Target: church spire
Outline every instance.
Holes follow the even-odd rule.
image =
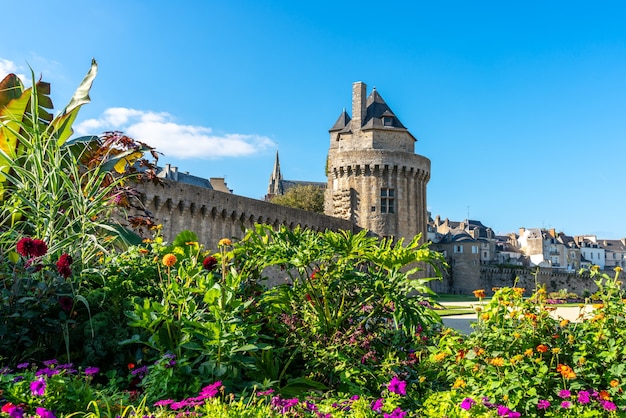
[[[266,196],[266,200],[270,200],[272,196],[280,195],[284,194],[283,185],[283,180],[280,168],[279,157],[277,150],[275,160],[274,167],[269,181],[267,194]]]

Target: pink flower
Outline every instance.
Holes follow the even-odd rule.
[[[477,402],[472,399],[472,398],[467,397],[461,402],[460,407],[465,410],[470,410],[472,406],[473,405]]]
[[[402,396],[406,395],[406,382],[397,378],[395,375],[389,383],[388,382],[387,389],[391,392],[392,392]]]
[[[587,391],[580,391],[578,394],[577,401],[581,404],[586,404],[590,402],[590,393]]]
[[[37,379],[30,383],[30,388],[33,396],[44,396],[46,388],[46,384],[45,380],[41,379]]]
[[[382,409],[384,404],[384,400],[383,398],[379,398],[371,403],[371,410],[375,412],[381,412]]]
[[[549,408],[551,405],[549,401],[547,400],[539,400],[538,404],[537,405],[537,409],[541,410],[545,410]]]
[[[571,397],[571,392],[568,390],[564,389],[560,391],[559,390],[558,396],[561,398],[566,399]]]

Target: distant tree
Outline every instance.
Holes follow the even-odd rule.
[[[289,188],[285,194],[274,196],[271,200],[271,202],[276,204],[294,208],[302,209],[318,213],[324,213],[324,190],[318,187],[311,185],[296,185],[295,187]]]

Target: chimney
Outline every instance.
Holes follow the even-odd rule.
[[[554,239],[556,236],[556,230],[554,228],[550,228],[552,229],[549,229],[549,233]]]
[[[520,227],[519,230],[519,236],[521,237],[523,236],[525,232],[525,228],[524,227]]]
[[[360,132],[366,115],[366,84],[362,82],[353,82],[352,109],[352,121],[351,119],[353,133]]]

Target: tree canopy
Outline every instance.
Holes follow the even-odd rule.
[[[294,208],[302,209],[318,213],[324,213],[324,190],[318,187],[311,185],[297,185],[290,188],[282,195],[274,196],[271,200],[272,203]]]

